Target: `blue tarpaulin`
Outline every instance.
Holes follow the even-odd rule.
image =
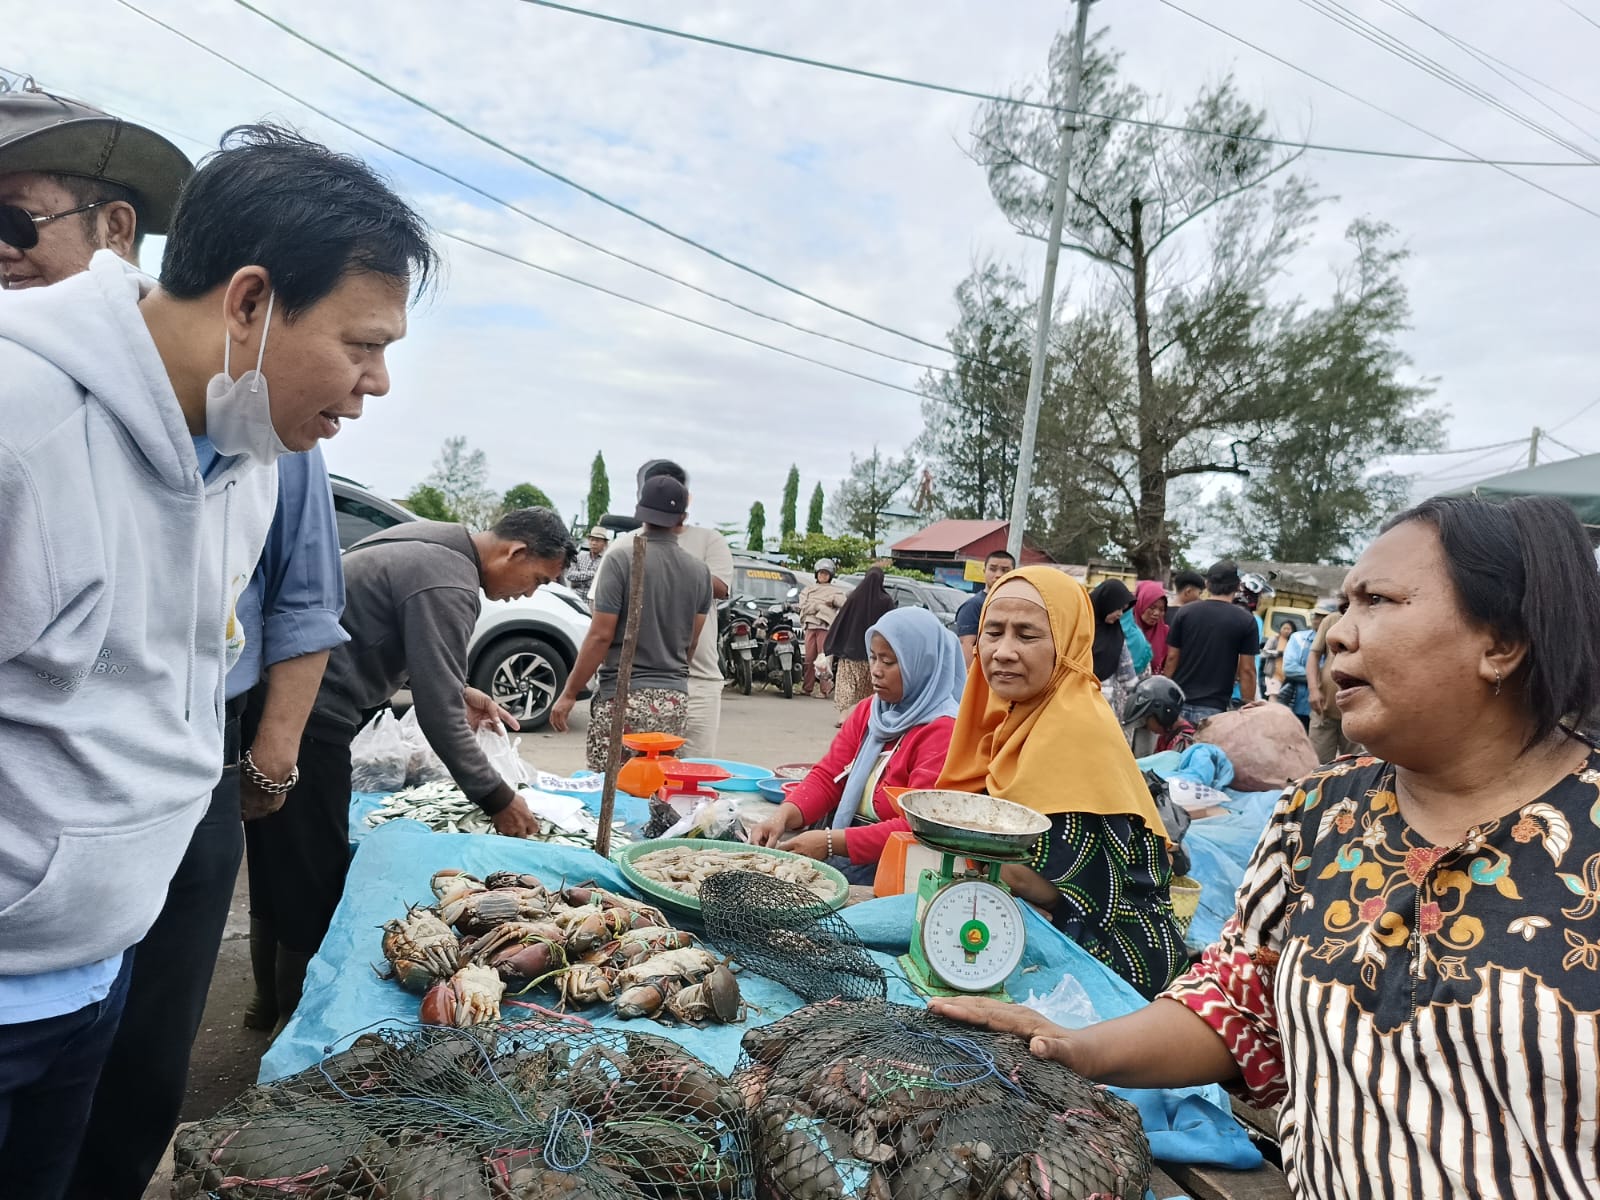
[[[631,891],[615,865],[588,851],[572,847],[478,835],[432,833],[413,821],[395,820],[367,833],[355,856],[344,895],[322,947],[308,969],[303,999],[289,1024],[261,1061],[260,1080],[269,1081],[308,1067],[374,1024],[404,1024],[416,1021],[420,997],[380,978],[370,964],[381,963],[380,930],[383,922],[403,914],[409,905],[431,902],[430,879],[434,871],[452,866],[480,876],[501,869],[534,873],[550,885],[591,880],[620,891]],[[1231,1115],[1220,1087],[1135,1096],[1160,1157],[1249,1168],[1261,1159]],[[1006,984],[1013,996],[1047,992],[1067,973],[1079,980],[1102,1018],[1130,1012],[1144,1003],[1132,988],[1023,905],[1028,948],[1023,963]],[[603,1005],[582,1014],[597,1024],[643,1027],[677,1041],[724,1072],[734,1069],[745,1029],[772,1021],[803,1005],[801,999],[776,981],[744,972],[739,981],[750,1011],[744,1024],[700,1028],[617,1021]],[[902,896],[869,901],[841,912],[891,975],[889,999],[905,1003],[923,1003],[901,978],[895,956],[905,952],[914,913],[914,897]]]

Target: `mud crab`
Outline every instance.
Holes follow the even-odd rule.
[[[412,907],[403,919],[388,921],[383,928],[382,949],[389,971],[379,971],[380,976],[392,975],[408,991],[423,992],[436,983],[449,977],[461,966],[459,945],[454,933],[428,908]]]
[[[500,1019],[500,999],[506,986],[494,969],[474,963],[459,969],[446,980],[431,987],[424,996],[419,1019],[425,1024],[445,1025],[463,1028]]]

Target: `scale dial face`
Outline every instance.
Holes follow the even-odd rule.
[[[954,989],[977,992],[998,988],[1019,965],[1024,951],[1023,917],[1010,893],[984,880],[966,880],[947,885],[932,897],[923,913],[920,930],[922,949],[929,966],[944,984]]]

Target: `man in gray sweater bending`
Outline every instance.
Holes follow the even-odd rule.
[[[357,542],[344,556],[346,603],[341,623],[350,640],[333,650],[299,748],[299,781],[280,811],[246,825],[252,917],[262,919],[277,932],[276,976],[281,1027],[297,1005],[306,967],[326,932],[342,892],[348,861],[348,816],[351,776],[350,743],[359,729],[402,687],[410,687],[419,725],[460,789],[490,816],[498,833],[519,837],[537,830],[532,814],[477,746],[475,728],[518,723],[484,693],[466,685],[468,643],[485,595],[496,601],[525,596],[558,579],[576,554],[562,519],[546,508],[528,508],[509,513],[489,530],[475,533],[458,524],[429,521],[407,522]]]

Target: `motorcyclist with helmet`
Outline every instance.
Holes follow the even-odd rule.
[[[1196,730],[1194,725],[1181,716],[1185,698],[1183,690],[1171,679],[1155,674],[1141,681],[1130,695],[1121,717],[1124,732],[1136,759],[1171,750],[1182,751],[1193,743]]]

